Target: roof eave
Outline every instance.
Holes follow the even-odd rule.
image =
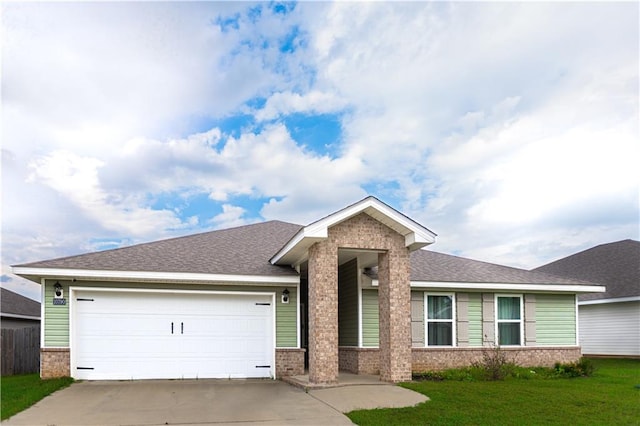
[[[39,283],[43,278],[56,279],[72,279],[93,281],[97,280],[116,281],[161,282],[179,282],[212,283],[226,282],[233,283],[271,283],[294,284],[299,283],[299,276],[295,275],[246,275],[224,274],[195,273],[175,272],[139,271],[98,270],[82,269],[45,268],[13,266],[12,273]]]
[[[489,282],[485,283],[479,282],[445,282],[429,281],[411,280],[411,287],[421,288],[436,289],[476,290],[485,290],[511,292],[516,291],[549,292],[578,294],[589,293],[605,293],[606,287],[597,285],[577,284],[539,283],[493,283]]]
[[[297,266],[307,259],[308,248],[315,243],[328,238],[328,231],[330,227],[349,219],[361,213],[365,213],[396,231],[405,237],[405,246],[412,252],[435,242],[436,234],[382,202],[374,197],[368,197],[356,203],[315,222],[303,228],[280,250],[270,259],[271,264]]]

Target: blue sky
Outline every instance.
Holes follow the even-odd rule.
[[[305,224],[372,194],[439,234],[433,250],[529,269],[597,244],[628,238],[638,239],[639,196],[638,3],[307,2],[303,3],[194,2],[2,3],[2,286],[38,299],[39,287],[11,274],[10,265],[274,219]]]

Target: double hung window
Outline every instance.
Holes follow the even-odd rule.
[[[426,325],[425,329],[427,346],[455,346],[455,329],[454,325],[455,315],[455,304],[454,295],[450,294],[425,294],[426,304]]]
[[[496,298],[496,320],[497,342],[499,346],[518,346],[522,344],[522,296],[504,296],[498,295]]]

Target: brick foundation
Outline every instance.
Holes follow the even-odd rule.
[[[304,375],[304,359],[305,349],[276,349],[276,376],[278,379],[286,376]]]
[[[41,378],[45,379],[70,376],[70,350],[67,348],[41,348],[40,353],[41,364],[40,373]]]
[[[378,348],[339,347],[339,367],[341,371],[345,371],[357,374],[380,374],[380,354]]]
[[[483,348],[460,348],[448,349],[412,348],[412,371],[434,371],[468,366],[474,362],[482,361]],[[551,348],[537,347],[521,347],[519,348],[502,348],[509,361],[521,366],[530,367],[551,367],[557,362],[565,363],[577,361],[581,356],[581,349],[577,347],[555,347]]]
[[[465,367],[482,360],[483,348],[454,348],[450,349],[444,348],[412,348],[412,372],[433,371]],[[556,362],[565,363],[577,361],[581,356],[581,349],[577,347],[523,347],[519,348],[501,348],[505,352],[508,360],[521,366],[530,367],[552,367]],[[340,370],[346,371],[357,374],[379,374],[379,365],[380,353],[378,348],[340,347]]]

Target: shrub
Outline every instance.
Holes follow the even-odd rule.
[[[471,366],[483,370],[486,380],[504,380],[506,377],[515,375],[515,372],[517,368],[516,364],[508,361],[506,353],[497,345],[493,344],[488,348],[482,350],[482,360],[478,362],[474,362]]]
[[[571,378],[578,377],[588,377],[592,375],[595,370],[595,368],[591,360],[583,357],[576,362],[562,364],[557,362],[554,367],[555,371],[558,376]]]

